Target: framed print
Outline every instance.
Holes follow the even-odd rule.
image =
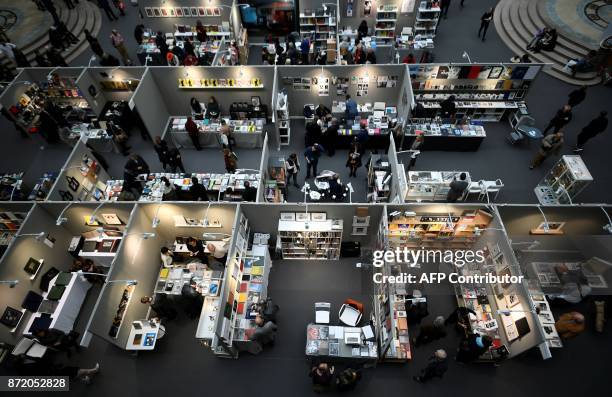
[[[161,8],[159,7],[154,7],[153,9],[154,17],[161,17]]]
[[[259,96],[252,96],[251,98],[251,102],[252,106],[257,107],[259,107],[261,104],[261,100]]]
[[[309,221],[310,219],[310,214],[308,213],[296,213],[296,221]]]
[[[352,236],[353,235],[367,235],[367,227],[355,226],[353,226]]]
[[[70,176],[66,176],[66,179],[68,183],[68,187],[74,192],[76,192],[78,189],[80,185],[79,183],[74,177]]]
[[[175,9],[173,8],[168,8],[169,15],[170,17],[174,17],[176,16],[175,13]]]
[[[315,212],[311,213],[311,220],[314,221],[325,221],[326,219],[326,213],[324,212]]]
[[[191,17],[197,17],[198,15],[198,8],[196,7],[190,7],[190,13]]]
[[[221,9],[222,8],[217,7],[213,8],[213,16],[221,16]]]
[[[295,213],[283,212],[280,215],[280,219],[284,221],[295,221],[296,219],[296,215]]]
[[[191,15],[190,8],[188,7],[182,7],[182,13],[184,17],[190,17]]]
[[[168,17],[169,15],[169,8],[166,7],[162,7],[161,10],[161,16],[164,17]]]
[[[176,16],[178,17],[182,17],[183,15],[183,9],[180,7],[175,7],[174,11]]]
[[[213,12],[212,8],[204,8],[206,16],[213,16]]]
[[[24,269],[25,272],[31,275],[35,275],[38,271],[40,268],[42,264],[40,261],[30,257],[25,266]]]
[[[207,16],[206,9],[203,7],[198,7],[198,16],[203,16],[201,17]]]
[[[23,314],[22,311],[13,308],[9,306],[7,306],[4,312],[0,318],[0,322],[8,327],[13,328],[17,326]]]
[[[89,196],[90,192],[88,189],[84,188],[82,188],[77,198],[80,201],[87,201]]]
[[[154,17],[154,13],[152,7],[145,7],[145,13],[147,17]]]
[[[502,66],[493,66],[489,74],[488,79],[497,79],[500,77],[504,70],[504,67]]]

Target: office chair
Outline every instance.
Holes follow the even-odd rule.
[[[339,314],[339,318],[342,323],[348,326],[354,327],[358,325],[361,320],[362,316],[362,312],[356,308],[349,304],[344,303],[341,307]]]
[[[315,304],[315,323],[320,324],[330,324],[330,318],[331,304],[326,302],[319,302]]]

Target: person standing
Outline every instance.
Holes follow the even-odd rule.
[[[553,118],[552,118],[547,126],[543,132],[545,136],[552,127],[553,131],[553,134],[558,132],[572,120],[572,114],[571,110],[572,110],[571,106],[567,105],[563,106],[563,108],[559,109]]]
[[[143,24],[138,24],[135,28],[134,33],[134,37],[138,45],[140,45],[143,43],[143,39],[145,27]]]
[[[484,13],[481,17],[481,23],[480,27],[478,31],[478,37],[481,37],[481,31],[482,33],[482,40],[484,43],[486,34],[490,23],[493,18],[493,14],[494,10],[495,9],[491,8],[489,10]]]
[[[245,181],[244,184],[244,189],[242,193],[242,199],[243,201],[252,202],[256,202],[257,196],[257,188],[251,186],[249,181]]]
[[[362,20],[358,28],[358,34],[357,41],[361,41],[364,38],[368,36],[368,31],[369,31],[367,23],[366,19]]]
[[[34,49],[35,59],[36,65],[39,67],[50,67],[52,66],[50,62],[45,56],[44,54],[40,54],[37,49],[35,51]]]
[[[237,165],[237,157],[234,152],[233,152],[228,149],[224,149],[223,152],[224,159],[226,171],[229,173],[233,173],[236,171]]]
[[[339,124],[337,118],[332,118],[329,125],[323,134],[324,142],[325,146],[327,150],[327,154],[332,158],[335,154],[336,149],[335,146],[335,142],[338,138]]]
[[[430,380],[435,377],[439,377],[442,378],[448,368],[447,358],[447,354],[445,350],[441,349],[435,351],[426,367],[421,370],[419,375],[413,377],[413,380],[419,383],[424,383]]]
[[[582,333],[585,329],[585,318],[583,314],[574,311],[562,314],[554,325],[560,337],[565,340],[572,338]]]
[[[54,4],[53,0],[42,0],[42,3],[47,11],[50,13],[53,19],[55,25],[57,25],[61,22],[59,17],[57,13],[57,10]]]
[[[191,177],[191,185],[189,189],[191,196],[191,201],[208,201],[208,192],[205,186],[199,183],[198,177]]]
[[[113,4],[119,11],[121,16],[125,16],[125,4],[123,0],[113,0]]]
[[[454,122],[455,115],[457,111],[455,101],[456,97],[454,95],[450,95],[449,97],[440,103],[440,111],[442,119],[448,119]]]
[[[347,161],[346,165],[349,169],[349,177],[357,177],[356,173],[358,168],[362,165],[361,160],[361,155],[357,147],[357,145],[355,145],[353,150],[349,152]]]
[[[581,86],[581,87],[577,89],[572,91],[568,96],[568,101],[567,105],[571,107],[572,109],[576,107],[578,105],[583,102],[586,97],[586,94],[587,86]]]
[[[334,367],[326,363],[319,363],[318,365],[311,368],[310,375],[312,378],[313,387],[316,392],[320,392],[326,390],[331,386],[335,369]]]
[[[224,119],[221,119],[221,124],[219,132],[220,134],[220,138],[221,144],[223,149],[228,149],[233,152],[233,143],[232,145],[233,138],[231,135],[231,128]]]
[[[199,141],[199,130],[198,126],[193,120],[191,117],[187,117],[187,121],[185,124],[185,131],[186,129],[188,135],[192,141],[196,150],[200,151],[202,148]]]
[[[599,116],[589,122],[582,130],[578,135],[577,140],[577,144],[573,151],[577,153],[583,151],[583,147],[586,142],[601,133],[605,131],[608,125],[607,112],[602,110],[599,115]]]
[[[113,29],[110,36],[111,42],[118,52],[121,57],[124,64],[128,66],[132,65],[132,61],[129,56],[125,43],[124,39],[120,33],[115,29]]]
[[[447,202],[455,202],[464,195],[465,191],[468,187],[470,182],[466,181],[467,177],[466,173],[461,173],[459,176],[459,181],[455,178],[450,184],[450,189],[447,194]]]
[[[447,19],[447,15],[451,0],[441,0],[440,5],[441,11],[441,15],[445,18],[443,19]]]
[[[91,48],[93,53],[100,58],[103,56],[104,52],[97,38],[92,35],[89,31],[90,30],[85,29],[84,31],[85,37],[89,44]]]
[[[346,94],[345,111],[345,116],[347,121],[349,120],[353,120],[359,115],[357,103],[352,99],[350,95]]]
[[[175,173],[177,172],[177,169],[180,169],[182,173],[186,172],[183,164],[181,155],[178,149],[176,147],[169,150],[167,160],[168,158],[168,163],[172,172]]]
[[[532,169],[539,166],[548,156],[554,152],[557,155],[563,145],[563,131],[557,131],[556,133],[546,136],[542,139],[542,143],[540,148],[534,157],[531,164],[529,168]]]
[[[292,153],[285,161],[287,177],[286,175],[286,185],[288,186],[292,177],[293,179],[293,183],[294,187],[299,188],[297,181],[297,177],[300,167],[299,161],[296,153]]]
[[[115,20],[118,20],[118,18],[114,13],[111,8],[109,2],[108,4],[108,0],[97,0],[99,8],[103,9],[105,12],[108,18],[111,22]]]
[[[58,67],[58,66],[63,67],[68,67],[68,65],[58,49],[57,49],[52,46],[48,46],[47,49],[46,56],[49,61],[51,64],[51,66]]]
[[[424,132],[420,131],[419,130],[416,134],[415,140],[413,142],[410,148],[410,150],[417,151],[415,150],[420,150],[420,149],[423,145],[425,140],[425,136]]]
[[[162,163],[162,168],[165,170],[168,163],[169,163],[168,156],[169,148],[167,142],[159,136],[156,136],[153,143],[155,152],[158,156],[159,161]]]
[[[313,173],[313,177],[317,177],[317,167],[319,158],[321,154],[325,149],[318,143],[315,143],[311,146],[310,146],[305,150],[304,155],[306,159],[307,165],[307,174],[306,179],[309,179],[311,174],[311,169]]]
[[[443,316],[437,316],[434,320],[432,324],[425,324],[420,327],[419,333],[417,337],[413,340],[413,345],[416,347],[442,338],[446,336],[445,324],[445,320]]]

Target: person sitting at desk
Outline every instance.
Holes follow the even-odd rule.
[[[160,254],[163,267],[165,268],[172,267],[172,264],[174,259],[174,255],[172,251],[166,247],[162,247],[161,250],[161,254]]]
[[[223,269],[227,260],[227,246],[225,241],[220,241],[218,242],[210,242],[207,244],[207,248],[215,262],[220,262]]]
[[[255,323],[257,327],[253,333],[249,338],[249,340],[258,342],[263,346],[267,344],[273,345],[275,340],[277,327],[276,324],[271,321],[266,321],[262,316],[258,314],[255,319]]]
[[[197,258],[205,262],[202,263],[208,263],[207,258],[203,244],[201,240],[198,240],[190,236],[187,243],[187,248],[190,252],[190,256]]]
[[[176,189],[173,183],[172,183],[164,176],[163,175],[160,179],[162,186],[162,190],[163,194],[162,199],[164,201],[172,201],[177,199],[177,196]]]
[[[184,284],[181,290],[181,296],[184,310],[187,315],[192,319],[199,317],[202,309],[203,299],[202,295],[196,290],[196,282],[192,280],[188,283]]]
[[[218,102],[214,96],[211,96],[208,103],[207,107],[206,116],[207,119],[215,119],[219,118],[220,112],[220,106]]]
[[[191,177],[191,181],[192,185],[190,186],[189,191],[191,195],[191,199],[194,201],[208,201],[208,193],[206,189],[203,185],[199,183],[197,177]]]
[[[194,97],[192,97],[190,101],[190,104],[192,111],[195,115],[199,115],[203,113],[203,109],[202,106],[198,100]]]
[[[94,284],[102,285],[105,281],[104,272],[101,267],[95,265],[94,261],[90,259],[85,259],[83,263],[82,271],[88,273],[92,273],[101,274],[99,276],[92,274],[87,274],[83,276],[89,283]]]
[[[250,182],[245,180],[244,185],[244,190],[242,194],[242,200],[245,201],[251,202],[255,202],[257,197],[257,189],[253,187],[250,186]]]
[[[313,387],[316,392],[320,392],[323,391],[331,386],[334,372],[335,368],[326,363],[319,363],[318,365],[311,368],[310,375],[312,378]]]
[[[447,194],[447,202],[455,202],[463,196],[465,192],[469,185],[469,183],[466,179],[467,177],[466,173],[461,173],[459,176],[459,180],[455,179],[449,184],[450,188]]]
[[[141,299],[141,304],[149,304],[151,308],[161,320],[174,320],[177,316],[177,311],[173,308],[171,303],[165,294],[156,294],[155,298],[147,296],[143,296]]]
[[[467,363],[475,361],[486,352],[488,351],[493,342],[492,338],[487,335],[471,334],[461,340],[459,349],[457,353],[456,360],[459,362]]]
[[[561,315],[558,320],[555,324],[555,327],[560,337],[565,340],[572,338],[582,333],[585,329],[585,316],[578,312],[569,312]]]
[[[331,114],[331,112],[329,108],[322,104],[320,104],[316,107],[315,111],[315,115],[316,113],[317,117],[322,118],[326,117],[329,114]]]
[[[71,348],[73,347],[77,349],[79,348],[75,338],[68,334],[67,334],[60,330],[52,328],[47,329],[37,329],[33,334],[37,341],[42,345],[56,349],[65,352],[70,358],[71,354]]]

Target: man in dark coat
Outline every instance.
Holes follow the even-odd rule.
[[[575,147],[573,151],[577,153],[583,151],[583,147],[586,142],[597,135],[605,131],[608,125],[607,113],[606,111],[602,111],[597,118],[593,119],[588,125],[584,127],[578,135],[576,149]]]

